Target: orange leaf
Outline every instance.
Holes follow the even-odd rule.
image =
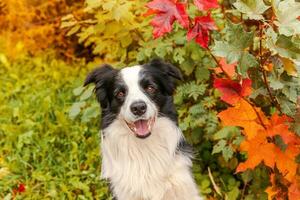
[[[219,62],[219,63],[227,74],[232,78],[233,77],[236,75],[235,70],[237,63],[229,64],[228,65],[225,58],[221,58]],[[222,73],[223,72],[221,68],[219,67],[215,67],[217,68],[212,68],[214,69],[216,74]]]
[[[288,145],[287,149],[284,152],[282,151],[278,148],[276,148],[275,152],[272,153],[276,155],[276,165],[278,169],[281,173],[288,181],[292,181],[292,180],[295,176],[297,172],[297,169],[298,165],[295,161],[295,157],[300,153],[299,148],[298,148],[294,145]]]
[[[271,136],[280,135],[285,143],[286,144],[300,144],[300,140],[298,136],[289,130],[289,125],[287,124],[293,120],[289,117],[285,115],[279,116],[276,112],[271,118],[270,123],[271,121],[270,125],[267,126],[267,132],[269,136]]]
[[[289,188],[288,191],[289,200],[299,200],[300,198],[300,181],[298,176],[298,179],[296,178],[293,179],[292,183]]]
[[[221,121],[224,126],[239,126],[243,128],[244,128],[244,133],[247,137],[249,139],[253,138],[257,133],[260,129],[264,129],[262,125],[258,123],[257,115],[255,111],[249,103],[242,99],[235,106],[221,112],[218,115]],[[264,114],[263,116],[260,117],[264,117]]]
[[[274,153],[276,149],[276,145],[272,143],[268,143],[267,139],[267,135],[265,131],[261,130],[254,138],[250,140],[246,140],[241,143],[240,148],[241,151],[246,151],[248,155],[248,159],[243,163],[239,164],[236,170],[236,172],[240,172],[244,171],[248,169],[253,169],[263,161],[265,165],[274,168],[275,162],[275,157],[276,155]]]

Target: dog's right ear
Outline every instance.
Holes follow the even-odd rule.
[[[91,83],[95,83],[95,91],[97,99],[103,109],[105,109],[109,107],[109,87],[111,87],[113,79],[117,72],[118,71],[111,66],[107,64],[105,64],[95,69],[90,73],[88,75],[85,80],[84,85],[85,86]]]
[[[107,64],[105,64],[95,69],[90,73],[88,75],[85,80],[84,85],[85,86],[91,83],[95,83],[96,84],[100,81],[104,81],[104,79],[109,77],[109,76],[115,69],[111,68],[113,67]]]

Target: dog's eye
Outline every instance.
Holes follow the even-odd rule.
[[[156,92],[156,89],[152,86],[150,85],[146,87],[146,91],[149,93],[151,93],[151,94]]]
[[[125,95],[126,94],[122,91],[120,91],[117,93],[117,97],[120,98],[124,97]]]

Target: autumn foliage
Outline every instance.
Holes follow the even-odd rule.
[[[99,157],[99,105],[93,97],[93,88],[81,86],[87,72],[101,63],[108,63],[118,68],[145,63],[154,58],[159,57],[173,64],[181,70],[184,80],[178,84],[174,97],[174,102],[178,113],[179,125],[187,140],[194,150],[193,173],[202,195],[211,200],[300,200],[300,3],[296,0],[79,0],[0,0],[0,102],[0,199],[39,199],[43,198],[64,199],[95,199],[106,200],[112,198],[106,183],[99,178],[101,165]]]
[[[242,39],[238,42],[249,42],[250,34],[256,34],[259,41],[259,46],[256,50],[250,49],[251,54],[247,61],[241,60],[240,55],[229,54],[234,50],[225,45],[218,47],[218,44],[213,46],[214,51],[210,50],[210,39],[211,31],[218,29],[211,15],[211,10],[219,7],[217,1],[200,0],[196,0],[192,3],[201,11],[201,16],[192,17],[188,15],[186,9],[191,3],[188,1],[166,0],[154,0],[147,4],[148,12],[155,15],[151,22],[153,29],[153,38],[161,37],[172,31],[172,25],[176,20],[186,30],[187,40],[190,41],[193,39],[202,47],[206,49],[217,63],[218,68],[214,69],[215,73],[214,78],[213,85],[220,93],[221,100],[228,104],[228,108],[220,112],[218,116],[223,126],[235,126],[240,127],[245,138],[239,146],[238,150],[247,154],[246,158],[244,162],[240,162],[236,169],[236,173],[244,172],[247,170],[252,170],[262,164],[268,167],[271,185],[266,189],[269,199],[287,199],[295,200],[300,198],[299,175],[299,165],[296,160],[300,153],[300,137],[292,130],[292,126],[294,119],[283,113],[277,100],[273,95],[266,77],[266,73],[273,70],[265,65],[273,65],[271,58],[268,51],[272,51],[273,56],[279,56],[288,75],[295,75],[295,64],[293,60],[299,58],[299,55],[293,57],[286,52],[281,52],[275,44],[269,44],[268,33],[263,30],[265,28],[269,30],[278,29],[280,37],[285,37],[300,33],[299,29],[300,23],[296,18],[300,16],[299,7],[294,1],[274,2],[271,5],[275,12],[263,13],[271,7],[266,5],[263,1],[237,1],[234,5],[239,11],[247,17],[242,23],[255,28],[257,32],[245,33],[245,41]],[[253,98],[249,98],[253,93],[251,76],[251,72],[247,72],[249,68],[254,67],[256,63],[248,64],[253,57],[254,62],[258,61],[258,67],[262,70],[263,82],[269,93],[271,102],[278,109],[268,115],[258,106]],[[297,13],[291,13],[290,24],[282,24],[284,20],[283,13],[288,14],[283,6],[292,6],[293,2]],[[236,40],[232,37],[244,37],[237,35],[228,35],[226,40]],[[236,23],[237,19],[231,16],[231,21]],[[270,22],[264,20],[264,18],[272,20]],[[240,66],[238,71],[236,67],[238,63]],[[237,46],[244,45],[237,42]],[[247,50],[245,45],[242,50]],[[243,73],[241,68],[246,68]],[[266,39],[267,45],[263,45]],[[232,58],[236,56],[240,58]],[[298,27],[291,27],[294,25]]]

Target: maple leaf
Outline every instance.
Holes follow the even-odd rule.
[[[300,198],[300,182],[299,178],[297,178],[295,177],[292,181],[291,185],[289,186],[288,191],[289,200],[299,200]]]
[[[217,28],[215,24],[213,19],[211,17],[209,13],[207,16],[195,17],[194,22],[194,26],[188,30],[187,37],[188,41],[193,40],[191,39],[196,38],[195,40],[201,47],[206,48],[208,47],[209,39],[209,30],[216,30]]]
[[[211,9],[216,8],[220,7],[219,6],[217,0],[194,0],[194,4],[196,5],[198,9],[202,11]]]
[[[270,120],[270,123],[267,127],[267,131],[268,135],[272,137],[278,135],[280,135],[285,143],[286,144],[300,144],[300,140],[298,136],[289,130],[289,123],[293,121],[292,118],[289,117],[285,115],[280,116],[276,113],[274,114],[273,114]]]
[[[214,83],[214,88],[218,89],[221,93],[221,98],[223,101],[232,105],[234,105],[242,98],[250,95],[252,90],[251,87],[252,82],[251,79],[243,79],[241,84],[235,81],[228,79],[219,78],[215,78]]]
[[[235,62],[231,64],[228,64],[225,58],[221,58],[219,62],[219,63],[227,74],[231,77],[231,78],[235,76],[236,74],[235,70],[237,63]],[[215,67],[217,68],[213,68],[216,74],[218,74],[223,72],[221,68],[219,67]]]
[[[300,34],[300,20],[299,22],[298,18],[300,15],[300,3],[294,0],[287,0],[283,1],[272,1],[273,7],[274,8],[277,19],[274,23],[278,27],[279,33],[284,35],[286,36],[290,36],[298,34]]]
[[[272,153],[277,156],[275,158],[276,166],[281,173],[287,180],[292,181],[296,174],[298,165],[295,161],[295,157],[300,153],[299,148],[298,148],[294,145],[288,145],[287,149],[285,151],[281,151],[280,148],[276,147],[275,151]]]
[[[287,150],[283,151],[273,143],[272,143],[267,140],[268,134],[265,129],[260,129],[256,135],[250,139],[248,138],[242,142],[240,146],[240,150],[247,152],[248,156],[247,160],[244,162],[239,164],[235,172],[242,172],[248,169],[253,169],[263,161],[265,165],[271,167],[273,170],[276,166],[279,171],[287,180],[291,181],[296,174],[298,165],[295,161],[295,157],[300,153],[300,149],[294,145],[288,145]]]
[[[244,132],[243,130],[244,135],[246,135],[248,139],[250,139],[257,135],[258,131],[264,127],[258,122],[258,118],[256,113],[254,109],[259,113],[260,117],[264,120],[266,118],[262,112],[257,108],[252,108],[252,107],[249,103],[242,99],[237,103],[236,103],[235,107],[232,107],[219,113],[218,116],[224,126],[238,126],[244,128]]]
[[[166,33],[171,32],[173,23],[174,23],[176,19],[184,28],[188,28],[189,24],[189,20],[188,16],[186,12],[186,3],[179,3],[175,0],[154,0],[150,2],[145,5],[150,9],[147,13],[148,14],[156,14],[156,15],[151,22],[151,24],[154,28],[153,30],[153,34],[154,38],[157,38],[162,36]]]
[[[275,164],[275,157],[276,155],[274,153],[276,149],[276,145],[272,143],[268,143],[267,138],[267,134],[262,128],[255,137],[249,140],[246,140],[241,143],[240,148],[241,151],[246,151],[248,155],[248,157],[246,161],[242,163],[239,164],[236,170],[236,172],[242,172],[248,169],[253,169],[263,161],[265,165],[274,168]]]

